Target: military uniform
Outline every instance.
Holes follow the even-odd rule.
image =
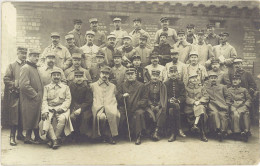
[[[219,43],[219,36],[214,33],[208,33],[210,34],[206,34],[206,36],[205,40],[206,44],[209,44],[213,46],[211,47],[218,45]],[[211,27],[215,27],[214,26],[213,24],[208,24],[207,27],[207,29]]]
[[[191,44],[197,44],[198,42],[197,36],[194,34],[187,34],[186,37],[186,41]],[[185,27],[188,29],[194,29],[195,27],[195,25],[193,24],[189,24]]]
[[[165,65],[166,71],[167,72],[166,76],[164,80],[164,82],[168,80],[170,78],[168,77],[169,71],[171,66],[177,66],[178,73],[179,75],[179,79],[182,80],[183,80],[183,69],[185,66],[185,64],[180,61],[176,61],[178,62],[175,64],[172,62],[170,62]]]
[[[94,29],[91,30],[95,32],[94,40],[93,43],[99,47],[101,47],[101,48],[105,46],[106,40],[106,38],[105,33],[98,30],[95,31]],[[89,19],[89,22],[90,24],[94,22],[98,23],[98,22],[97,18],[93,18]]]
[[[112,73],[115,78],[115,83],[117,87],[122,84],[125,80],[125,73],[127,68],[125,67],[121,64],[118,66],[116,66],[112,67]],[[118,57],[122,58],[122,55],[119,53],[115,54],[114,53],[114,58]]]
[[[149,74],[147,69],[141,66],[134,66],[136,75],[136,78],[139,82],[146,83],[149,81],[150,81],[150,74]],[[134,55],[132,59],[134,61],[135,59],[139,59],[141,62],[141,57],[137,54],[138,55]]]
[[[77,47],[81,47],[85,45],[86,43],[85,37],[78,31],[75,29],[71,31],[67,34],[72,34],[74,35],[75,43],[75,44]],[[82,23],[83,22],[79,19],[75,19],[74,22],[74,24],[78,23]]]
[[[103,53],[104,51],[105,57],[105,62],[109,67],[113,67],[114,65],[113,56],[115,53],[115,47],[111,45],[107,45],[106,47],[102,48]],[[116,39],[115,35],[109,35],[108,37],[107,35],[107,39],[108,41],[111,37],[112,38]]]
[[[120,29],[117,29],[111,32],[110,34],[112,34],[116,36],[115,48],[117,48],[123,45],[123,37],[128,35],[128,34],[124,29],[123,31],[120,27]],[[122,22],[121,21],[121,19],[119,18],[115,18],[114,17],[113,22],[118,21]]]
[[[140,56],[141,58],[142,66],[145,67],[150,64],[150,55],[152,50],[146,46],[140,46],[139,44],[139,46],[135,48],[136,52],[136,54]],[[145,40],[149,41],[148,40],[148,37],[146,35],[142,35],[141,34],[140,39]]]

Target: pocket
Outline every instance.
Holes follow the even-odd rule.
[[[55,92],[53,91],[49,91],[47,95],[47,99],[51,100],[55,98]]]

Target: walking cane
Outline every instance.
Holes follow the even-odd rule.
[[[128,117],[126,105],[126,100],[124,97],[124,105],[126,114],[127,124],[128,130],[128,134],[130,142],[131,142],[131,137],[129,125]]]

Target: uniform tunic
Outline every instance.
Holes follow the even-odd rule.
[[[168,80],[170,78],[168,76],[170,67],[174,65],[178,66],[177,67],[178,75],[180,80],[183,80],[183,69],[185,66],[185,64],[178,60],[176,64],[173,64],[173,62],[170,62],[165,65],[166,71],[167,72],[166,76],[164,80],[164,82]]]
[[[78,47],[81,47],[85,45],[86,43],[85,37],[79,32],[78,31],[74,29],[74,30],[71,31],[67,34],[73,34],[74,36],[75,41],[75,45]]]
[[[99,47],[104,47],[106,43],[106,36],[104,32],[98,31],[94,31],[95,33],[94,39],[93,43]]]
[[[126,67],[123,66],[123,65],[119,65],[121,66],[119,67],[114,66],[112,69],[112,72],[115,78],[115,82],[117,86],[121,85],[125,80],[125,75]]]
[[[142,67],[135,67],[136,73],[136,79],[140,82],[145,83],[149,81],[150,81],[150,74],[149,74],[147,69]]]
[[[152,72],[152,70],[159,70],[160,71],[160,75],[159,76],[161,81],[163,81],[166,77],[166,73],[167,75],[165,67],[161,65],[158,64],[155,68],[155,66],[152,65],[154,64],[151,64],[145,67],[148,71],[148,72],[151,76]]]
[[[124,66],[128,65],[127,64],[128,62],[129,64],[131,60],[132,63],[132,59],[135,54],[136,54],[136,50],[131,46],[127,47],[123,45],[123,46],[117,48],[118,51],[122,52],[122,57]]]
[[[88,69],[96,64],[96,55],[99,50],[99,47],[95,45],[87,45],[87,44],[83,46],[79,49],[82,49],[84,54],[84,61],[86,68],[87,69]]]
[[[144,47],[144,48],[139,46],[135,48],[137,55],[139,55],[141,58],[141,64],[144,68],[145,67],[151,63],[150,60],[150,54],[152,50],[146,47]]]
[[[114,61],[113,57],[114,53],[115,52],[114,47],[110,46],[109,46],[102,48],[102,49],[105,54],[105,65],[106,63],[109,67],[113,67],[114,65]]]
[[[165,43],[162,44],[157,45],[159,46],[155,46],[153,51],[156,52],[158,52],[160,56],[160,64],[164,66],[167,65],[165,64],[171,61],[171,48],[173,48],[169,45],[171,44]]]
[[[186,41],[191,44],[197,44],[198,43],[198,39],[197,39],[196,35],[192,34],[193,35],[187,35],[186,37]]]
[[[73,53],[78,53],[83,54],[83,53],[82,49],[81,49],[75,45],[71,46],[67,45],[66,46],[72,56]]]
[[[192,46],[193,47],[192,49],[196,50],[198,53],[198,63],[204,66],[205,66],[205,62],[212,58],[214,58],[213,49],[211,45],[207,44],[205,44],[204,40],[202,44],[200,43],[197,44]]]
[[[132,41],[133,47],[138,47],[139,45],[140,36],[144,35],[148,37],[147,40],[147,47],[149,48],[151,47],[151,43],[149,42],[151,42],[151,38],[149,34],[149,33],[142,29],[138,29],[137,31],[136,29],[132,31],[128,34],[132,37]]]
[[[28,62],[21,68],[20,75],[19,83],[20,89],[20,98],[22,114],[23,129],[25,130],[34,129],[38,127],[39,119],[40,121],[41,112],[41,108],[43,92],[43,84],[42,82],[39,74],[36,65],[31,63],[32,62]]]
[[[171,28],[167,28],[167,29],[166,31],[162,29],[158,30],[155,35],[155,44],[159,44],[160,39],[160,35],[162,32],[166,32],[168,35],[167,39],[167,43],[169,43],[172,47],[177,40],[177,35],[176,30]]]
[[[244,131],[244,129],[250,130],[250,123],[249,108],[251,104],[251,98],[248,92],[245,88],[239,87],[231,87],[227,90],[230,94],[230,103],[232,103],[231,108],[231,128],[232,132],[239,132]]]
[[[48,52],[54,52],[55,54],[55,66],[56,66],[64,70],[65,70],[71,66],[72,60],[71,55],[69,51],[66,47],[61,45],[62,44],[57,44],[59,45],[55,46],[52,44],[50,45],[46,48],[44,50],[41,57],[41,61],[44,65],[46,54],[48,54]]]
[[[128,34],[125,30],[119,29],[120,30],[115,30],[110,33],[113,34],[116,36],[115,47],[116,48],[117,48],[123,45],[123,37],[128,35]]]
[[[186,65],[183,69],[183,81],[185,85],[187,85],[189,80],[189,76],[192,75],[194,74],[192,73],[196,73],[198,74],[197,78],[200,83],[204,84],[205,78],[209,76],[208,75],[205,67],[200,64],[198,64],[194,66],[190,65],[191,64],[186,64]]]
[[[231,101],[230,100],[230,97],[227,89],[225,85],[222,85],[218,83],[215,85],[207,84],[209,85],[205,86],[207,92],[209,96],[208,113],[209,118],[208,122],[209,128],[211,131],[215,131],[216,129],[220,129],[223,131],[227,131],[228,127],[229,115],[229,107],[227,102]]]
[[[219,36],[214,33],[215,34],[210,34],[206,35],[205,42],[208,44],[212,45],[212,47],[218,45],[219,43]]]
[[[96,64],[96,65],[91,67],[89,70],[90,75],[92,80],[92,82],[96,82],[100,77],[100,72],[102,67],[106,65],[100,65]],[[113,83],[115,83],[114,77],[113,73],[110,73],[109,78],[109,80]]]
[[[179,61],[184,62],[182,63],[187,63],[185,62],[189,59],[189,55],[192,49],[192,48],[191,44],[186,41],[182,41],[184,42],[176,42],[173,47],[179,51]]]
[[[53,66],[53,68],[48,67],[47,65],[40,67],[38,71],[39,71],[39,74],[41,78],[43,85],[44,86],[50,84],[52,79],[51,76],[51,72],[54,70],[59,70],[61,73],[61,81],[65,83],[67,82],[66,79],[66,78],[62,69],[55,66]]]
[[[4,102],[2,103],[4,106],[3,110],[4,109],[7,113],[8,112],[9,117],[8,121],[11,126],[20,124],[19,125],[19,127],[22,127],[21,110],[20,100],[19,95],[19,83],[20,73],[21,67],[25,64],[19,59],[17,59],[16,62],[9,64],[6,71],[5,75],[3,79],[5,85],[4,98]]]
[[[76,71],[80,71],[84,72],[84,75],[83,75],[85,79],[89,82],[92,82],[92,80],[91,76],[89,72],[90,71],[81,67],[77,68],[77,69],[73,66],[72,65],[69,69],[65,70],[65,76],[67,80],[68,82],[69,80],[69,82],[74,80],[75,77],[74,74]]]

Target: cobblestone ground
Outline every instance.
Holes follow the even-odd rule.
[[[42,165],[51,164],[61,164],[72,165],[86,164],[90,165],[97,164],[126,164],[130,165],[137,164],[196,164],[200,165],[207,164],[211,164],[226,165],[230,164],[234,165],[243,164],[243,165],[258,164],[260,156],[259,153],[260,146],[259,145],[259,136],[258,127],[254,126],[252,129],[252,135],[249,139],[248,144],[238,140],[227,139],[222,142],[209,138],[209,143],[201,142],[197,137],[178,138],[176,142],[168,143],[166,137],[158,142],[153,142],[148,139],[143,140],[143,143],[139,146],[134,145],[134,143],[130,143],[126,140],[119,141],[116,145],[111,145],[104,143],[95,143],[85,142],[77,144],[76,143],[66,144],[56,150],[49,149],[46,145],[27,145],[20,141],[17,141],[18,145],[14,147],[9,145],[9,130],[2,130],[2,142],[1,161],[2,165],[12,165],[23,164],[21,165],[38,164]]]

